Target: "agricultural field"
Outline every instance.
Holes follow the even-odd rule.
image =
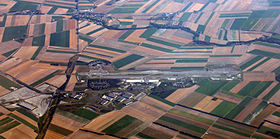
[[[181,138],[280,138],[280,82],[280,4],[279,0],[165,0],[15,0],[0,0],[0,134],[0,138],[36,138],[38,131],[38,121],[45,111],[53,93],[57,90],[63,90],[63,101],[56,110],[45,137],[51,139],[70,138],[158,138],[162,139]],[[130,91],[147,93],[141,100],[133,100],[130,104],[118,106],[114,103],[109,103],[116,109],[104,110],[95,109],[95,105],[89,104],[82,98],[90,94],[87,87],[87,80],[85,76],[90,77],[86,72],[93,70],[87,67],[88,63],[95,60],[104,60],[111,64],[108,71],[116,73],[123,72],[153,71],[155,70],[173,72],[207,72],[212,73],[239,72],[238,78],[233,78],[225,75],[225,78],[216,77],[214,74],[207,77],[192,77],[193,82],[190,86],[173,89],[161,91],[156,91],[151,88],[143,90],[136,87],[130,90],[120,89],[124,92]],[[164,88],[164,84],[160,80],[157,86]],[[47,86],[51,86],[54,90],[43,90]],[[15,102],[16,108],[10,108],[10,104]],[[182,77],[171,76],[168,80]],[[71,63],[76,65],[70,71]],[[150,79],[145,74],[143,80]],[[105,90],[109,94],[113,90]],[[39,90],[46,94],[38,94]],[[86,95],[79,98],[80,93]],[[78,56],[74,63],[74,56]],[[77,76],[82,72],[84,76]],[[96,97],[103,97],[97,93]]]

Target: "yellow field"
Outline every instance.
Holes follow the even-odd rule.
[[[167,112],[165,112],[149,105],[138,101],[125,107],[120,110],[125,113],[126,113],[131,116],[146,122],[151,123],[155,121],[159,118]]]
[[[2,106],[0,106],[0,111],[4,114],[6,115],[10,113],[11,112]]]
[[[22,124],[18,126],[14,128],[13,128],[10,130],[1,134],[1,136],[2,136],[8,139],[33,139],[38,135],[33,131],[34,130],[25,125]]]
[[[232,93],[237,93],[249,83],[249,81],[243,81],[241,82],[233,88],[231,90]]]
[[[125,40],[126,41],[132,42],[141,43],[145,41],[145,38],[140,38],[140,35],[146,31],[144,30],[135,30],[132,34],[128,36]]]
[[[160,1],[156,3],[153,7],[149,9],[146,13],[150,13],[151,12],[155,9],[157,9],[155,8],[162,4],[165,0],[160,0]]]
[[[196,3],[195,5],[191,7],[192,8],[187,11],[187,12],[191,12],[198,11],[204,6],[204,4]]]
[[[50,130],[47,130],[45,137],[45,139],[60,139],[66,137],[63,135]]]
[[[72,75],[70,79],[69,83],[68,83],[66,88],[65,91],[73,91],[74,88],[77,81],[76,76],[77,75]]]
[[[118,111],[114,111],[107,113],[98,117],[90,122],[90,123],[83,127],[83,129],[91,131],[95,131],[100,132],[106,128],[108,127],[115,122],[119,120],[126,115],[125,114],[125,113]]]
[[[15,66],[16,66],[22,62],[24,61],[21,59],[16,58],[12,58],[10,59],[9,59],[4,62],[0,64],[0,70],[4,72],[14,67]]]
[[[50,84],[54,86],[59,87],[62,85],[63,85],[64,81],[65,83],[66,77],[65,75],[56,75],[56,76],[46,81],[46,83]]]
[[[76,35],[76,31],[77,30],[73,29],[71,30],[70,31],[70,38],[69,43],[70,41],[69,48],[77,48],[77,37],[79,36]]]
[[[207,96],[197,104],[193,107],[196,109],[201,110],[206,112],[210,112],[216,108],[223,100],[217,99],[219,100],[214,101],[213,99],[212,101],[213,97]]]
[[[72,131],[75,131],[83,126],[83,124],[74,120],[68,118],[59,114],[55,114],[52,121],[53,122],[51,123],[56,125]]]
[[[38,48],[38,47],[33,46],[30,46],[26,47],[21,47],[13,56],[18,58],[27,59],[31,59],[34,54]]]
[[[138,60],[127,65],[120,68],[119,70],[126,70],[137,66],[138,65],[142,64],[150,60],[151,60],[151,58],[145,57],[143,58]]]
[[[22,72],[22,71],[26,70],[30,70],[30,67],[34,64],[38,62],[30,60],[28,61],[27,61],[13,68],[6,72],[9,74],[15,77],[16,76]]]
[[[56,14],[64,14],[69,10],[64,8],[63,8],[59,8],[53,13]],[[65,2],[64,0],[63,2]]]
[[[1,86],[0,87],[0,96],[2,96],[10,92],[10,91],[5,88]]]
[[[199,86],[195,85],[189,88],[185,88],[179,89],[177,90],[166,98],[166,100],[171,101],[169,102],[177,103],[181,100],[186,97],[197,89]]]
[[[41,13],[48,13],[49,11],[49,10],[53,7],[49,6],[42,5],[40,9]]]

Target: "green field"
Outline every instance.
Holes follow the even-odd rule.
[[[15,110],[22,114],[37,122],[38,120],[39,119],[28,111],[24,109],[20,108],[20,109]]]
[[[258,61],[263,58],[262,56],[258,56],[254,58],[244,64],[239,67],[243,70],[247,68]]]
[[[274,112],[273,115],[279,117],[280,117],[280,112],[276,111],[278,112]]]
[[[34,60],[35,60],[35,59],[38,55],[43,47],[45,43],[45,35],[41,36],[38,36],[33,38],[32,45],[33,46],[39,46],[35,53],[34,54],[31,59]]]
[[[205,68],[203,67],[172,67],[169,69],[174,70],[180,70],[184,71],[197,70],[202,70]]]
[[[4,15],[3,19],[4,20],[0,22],[0,27],[4,27],[6,22],[7,16],[8,15]]]
[[[242,30],[249,30],[262,18],[276,18],[280,13],[280,11],[275,9],[270,9],[272,10],[260,10],[252,11],[254,12],[250,15],[248,19],[244,24],[242,28]]]
[[[143,4],[125,4],[119,7],[136,7],[141,8],[139,7],[143,6]]]
[[[69,40],[70,34],[70,32],[68,31],[63,31],[65,32],[60,32],[51,34],[50,43],[51,46],[58,46],[65,47],[69,47],[69,43],[70,39]]]
[[[262,102],[247,116],[243,121],[244,123],[248,123],[249,122],[254,118],[255,118],[256,114],[257,115],[266,108],[269,104],[265,103],[267,102]]]
[[[104,132],[110,134],[114,134],[118,132],[122,129],[126,127],[138,119],[135,118],[127,115],[125,116],[113,124],[108,127],[101,132]]]
[[[50,74],[35,82],[30,85],[30,86],[34,87],[50,79],[55,76],[58,71],[59,73],[59,70],[56,71]]]
[[[129,13],[133,13],[139,8],[116,8],[108,12],[110,14],[116,14]]]
[[[37,127],[33,125],[25,120],[17,116],[12,113],[8,114],[8,115],[15,119],[19,121],[25,125],[29,127],[34,130],[37,130]]]
[[[45,52],[57,53],[61,53],[72,54],[76,54],[78,52],[66,51],[60,51],[52,50],[48,50]],[[86,52],[86,51],[85,50],[85,52]]]
[[[225,117],[229,119],[234,119],[247,105],[254,99],[250,97],[245,97],[247,98],[243,99],[241,103],[240,103],[235,107],[233,108],[235,109],[231,110],[228,114],[227,113]]]
[[[64,21],[65,20],[58,20],[56,24],[56,32],[60,32],[63,31]]]
[[[120,68],[124,66],[134,62],[142,58],[144,58],[144,57],[139,55],[133,54],[132,54],[128,56],[118,60],[113,63],[113,64],[116,68]]]
[[[271,136],[273,132],[274,133],[273,136],[274,134],[277,139],[277,133],[279,136],[280,132],[279,130],[277,130],[264,126],[262,126],[256,131],[264,134],[269,134],[269,132]]]
[[[86,119],[91,120],[99,116],[100,115],[96,113],[86,109],[80,109],[76,111],[72,114],[74,114]]]
[[[255,65],[246,71],[252,71],[266,62],[272,58],[267,58],[263,60],[259,63]]]
[[[137,136],[144,139],[154,139],[154,138],[140,132],[140,133],[137,134],[136,136]]]
[[[32,45],[33,46],[44,46],[45,42],[45,35],[41,36],[38,36],[33,38]]]
[[[196,19],[194,23],[197,23],[203,14],[203,13],[202,11]],[[199,26],[200,26],[200,25],[199,24]],[[205,29],[205,26],[204,27]]]
[[[93,54],[100,56],[109,58],[113,58],[113,56],[105,55],[106,54],[101,54],[90,51],[85,50],[85,51],[82,52]]]
[[[166,116],[163,116],[158,119],[161,120],[162,120],[178,126],[194,131],[199,133],[203,133],[202,134],[206,132],[206,129],[201,128],[195,125],[190,124],[176,119],[171,118]]]
[[[89,47],[93,47],[107,50],[121,53],[125,53],[126,51],[114,48],[103,46],[98,45],[94,45],[90,44]]]
[[[213,11],[207,20],[205,24],[206,27],[214,15],[216,13],[214,12]]]
[[[278,0],[268,0],[270,6],[275,7],[280,6],[280,1]]]
[[[239,19],[235,19],[230,29],[233,30],[240,30],[246,21],[248,19],[241,18]]]
[[[166,41],[161,40],[159,39],[153,38],[149,38],[146,40],[153,42],[160,44],[161,44],[173,47],[178,48],[182,47],[181,46],[181,45],[174,43]]]
[[[176,63],[203,63],[208,62],[208,59],[206,58],[188,58],[190,59],[186,59],[176,60]]]
[[[122,22],[121,20],[120,24],[123,25],[132,25],[134,23],[132,22]]]
[[[271,52],[259,50],[257,49],[250,51],[249,53],[261,56],[266,57],[278,59],[280,59],[280,54],[278,53]]]
[[[204,41],[209,43],[211,41],[211,37],[206,35]]]
[[[238,84],[240,83],[240,80],[234,80],[229,82],[228,82],[220,89],[222,90],[229,91],[233,88]]]
[[[221,27],[221,28],[225,28],[230,21],[230,19],[225,19]]]
[[[143,13],[147,13],[145,12],[149,11],[149,9],[150,9],[157,4],[160,0],[156,0],[156,1],[144,10]]]
[[[92,57],[85,55],[79,55],[79,57],[90,59],[95,60],[100,59],[98,58]]]
[[[185,6],[181,11],[186,11],[193,3],[194,2],[189,2],[187,6],[186,4],[186,8]]]
[[[140,37],[141,38],[148,38],[152,36],[158,29],[153,27],[154,28],[149,28],[144,31],[145,32],[141,34]]]
[[[199,93],[194,93],[196,92],[192,93],[185,98],[184,98],[178,103],[181,105],[187,106],[189,107],[193,107],[201,101],[206,97],[206,95]]]
[[[252,14],[250,13],[227,13],[223,14],[220,14],[219,18],[223,18],[234,17],[248,17]]]
[[[59,8],[57,7],[52,7],[48,12],[47,14],[54,14],[54,12]]]
[[[40,45],[32,57],[31,60],[35,60],[38,55],[43,47],[41,46]]]
[[[0,120],[0,126],[2,126],[12,121],[13,121],[13,119],[8,117],[6,117]]]
[[[185,12],[179,20],[179,21],[186,22],[188,20],[192,13],[190,12]]]
[[[280,83],[278,83],[268,94],[263,97],[263,101],[264,100],[268,101],[273,95],[277,93],[277,92],[280,88]]]
[[[141,46],[149,48],[160,51],[165,52],[170,52],[173,50],[167,49],[162,47],[149,44],[145,43],[142,43]]]
[[[14,39],[16,40],[21,38],[24,37],[27,30],[26,31],[26,26],[9,26],[11,27],[6,27],[3,35],[2,42],[9,41]]]
[[[15,49],[10,51],[2,54],[3,56],[8,57],[12,55],[12,54],[18,50],[18,48]]]
[[[234,97],[243,99],[245,96],[239,95],[240,94],[233,93],[229,91],[223,90],[221,88],[220,93],[221,93],[232,96]]]
[[[132,34],[135,30],[129,30],[127,31],[121,36],[120,37],[118,40],[120,41],[124,41],[128,36]]]
[[[248,88],[252,89],[248,91],[246,95],[245,93],[246,92],[241,92],[240,96],[241,95],[244,95],[242,96],[247,95],[253,97],[257,98],[263,91],[271,85],[273,81],[265,81],[261,82],[258,82],[257,86],[255,86],[252,88],[248,87]]]
[[[14,90],[10,89],[11,87],[20,88],[21,88],[21,86],[10,80],[0,75],[0,85],[5,88],[12,91]]]
[[[213,121],[209,119],[204,118],[197,115],[195,115],[182,111],[176,109],[172,109],[168,112],[170,113],[178,115],[189,119],[193,119],[193,120],[201,122],[206,124],[210,125],[215,121]]]
[[[151,94],[151,95],[148,96],[151,97],[162,102],[171,106],[175,106],[176,104],[164,99],[157,96]]]
[[[16,121],[13,121],[13,122],[6,125],[0,128],[0,134],[1,134],[19,125],[20,125],[20,123]]]
[[[67,129],[53,124],[50,124],[49,128],[47,129],[63,135],[66,136],[67,136],[73,133],[73,131]]]
[[[203,34],[205,30],[206,26],[204,25],[199,25],[196,31],[198,33]]]
[[[210,55],[210,57],[241,57],[243,55]]]
[[[172,53],[212,53],[212,51],[171,51],[173,52],[169,52]]]
[[[90,35],[102,30],[106,28],[103,27],[101,27],[88,33],[85,35]]]
[[[224,126],[216,124],[214,124],[213,127],[221,129],[227,131],[238,134],[244,136],[248,137],[252,136],[250,134],[242,133],[245,131],[241,130],[243,131],[239,131],[231,127]]]
[[[52,20],[56,21],[61,20],[62,20],[66,17],[60,16],[52,16]]]
[[[279,45],[272,43],[263,42],[257,41],[259,42],[254,42],[254,44],[256,44],[270,47],[275,48],[279,48],[280,50],[280,45]]]
[[[34,10],[40,5],[32,2],[20,1],[18,1],[10,10],[10,12],[14,12],[26,10]]]
[[[211,113],[222,117],[224,116],[234,108],[237,104],[225,101],[224,101],[216,107],[212,112],[211,110]]]
[[[240,95],[245,96],[249,95],[249,94],[252,90],[253,89],[257,87],[261,82],[262,81],[252,81],[250,82],[237,93]]]
[[[79,33],[79,39],[86,41],[86,42],[90,43],[95,39],[91,37],[84,34]]]
[[[64,111],[59,109],[56,111],[57,113],[64,116],[73,120],[81,123],[86,124],[90,122],[90,120],[83,118],[77,115],[73,114],[73,112]]]
[[[206,79],[204,80],[203,80],[197,84],[200,86],[197,90],[194,91],[196,92],[211,96],[217,93],[221,88],[222,87],[228,82],[226,81],[211,81]]]
[[[129,0],[129,2],[148,2],[150,0]],[[95,1],[96,1],[97,0],[95,0]]]

